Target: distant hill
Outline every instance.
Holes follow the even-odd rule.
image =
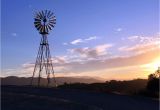
[[[64,84],[65,83],[86,83],[90,84],[88,83],[103,82],[100,80],[88,77],[57,77],[56,80],[57,84],[60,85]],[[31,81],[31,77],[25,78],[27,77],[20,77],[12,76],[8,76],[10,77],[1,78],[1,85],[29,85],[30,81]],[[45,78],[41,78],[41,85],[46,85],[47,83],[47,79]],[[37,84],[37,82],[38,78],[34,78],[33,83],[33,84]],[[54,85],[54,82],[52,78],[51,81],[51,85]]]

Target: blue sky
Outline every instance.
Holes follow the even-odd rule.
[[[90,56],[84,56],[92,50],[96,49],[99,56],[94,59],[95,60],[102,58],[102,53],[106,60],[110,57],[133,55],[137,53],[127,53],[118,50],[118,48],[126,46],[134,46],[142,44],[138,40],[144,38],[149,40],[153,38],[155,42],[159,31],[159,21],[158,15],[159,11],[158,0],[64,0],[66,1],[58,0],[2,0],[1,3],[2,10],[1,11],[2,19],[1,23],[2,27],[1,31],[2,45],[2,70],[6,71],[9,69],[20,69],[23,64],[29,63],[33,63],[35,60],[41,36],[33,25],[34,19],[33,20],[34,12],[37,11],[47,9],[52,10],[55,14],[57,19],[55,28],[52,30],[48,36],[49,41],[52,55],[53,57],[62,58],[70,62],[76,55],[76,59],[80,59],[83,57],[92,57]],[[128,41],[128,37],[134,38],[133,36],[138,36],[135,42]],[[71,43],[77,40],[79,41],[74,44]],[[74,56],[70,60],[69,57],[74,54]],[[79,67],[81,69],[87,70],[87,68]],[[76,71],[68,70],[72,73]],[[11,71],[9,75],[14,75]],[[76,49],[81,49],[81,51],[77,51]],[[65,72],[61,71],[64,76]],[[147,64],[150,62],[146,62]],[[5,75],[5,71],[3,74]]]

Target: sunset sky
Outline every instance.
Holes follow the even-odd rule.
[[[121,80],[140,78],[147,78],[148,74],[153,73],[160,65],[160,42],[159,19],[159,0],[1,0],[1,40],[2,52],[1,77],[10,76],[31,77],[32,75],[34,64],[41,36],[34,26],[34,12],[47,9],[54,12],[57,20],[55,28],[50,32],[48,36],[51,52],[53,59],[55,74],[57,77],[62,76],[75,76],[80,77],[82,76],[100,78],[106,80],[116,79]]]

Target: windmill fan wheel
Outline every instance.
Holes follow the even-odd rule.
[[[56,19],[53,12],[46,10],[44,11],[36,12],[34,19],[34,21],[35,19],[34,24],[36,28],[40,33],[41,34],[48,34],[49,31],[52,30],[52,27],[53,29],[56,23]]]

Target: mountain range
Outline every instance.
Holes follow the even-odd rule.
[[[57,85],[61,85],[65,83],[71,84],[72,83],[89,83],[87,84],[98,82],[102,82],[101,80],[90,77],[56,77],[56,81]],[[23,77],[9,76],[10,77],[4,77],[2,78],[1,76],[0,80],[1,78],[1,85],[29,85],[31,81],[31,77]],[[41,78],[41,83],[39,84],[44,85],[48,84],[47,83],[47,79],[45,78]],[[36,85],[38,81],[38,78],[34,78],[33,81],[33,85]],[[54,81],[55,80],[51,79],[51,83],[49,84],[54,85]]]

